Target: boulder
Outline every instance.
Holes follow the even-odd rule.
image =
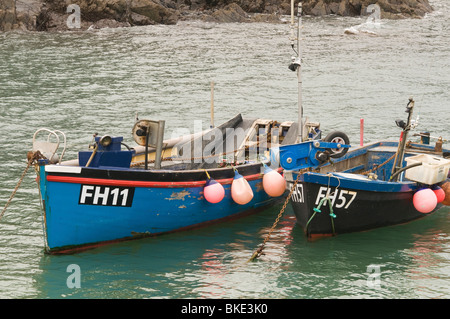
[[[169,24],[176,24],[178,20],[178,12],[172,8],[167,8],[158,0],[153,1],[151,0],[55,0],[49,3],[48,9],[50,20],[40,30],[72,30],[72,31],[110,27],[122,27],[136,25]],[[81,29],[69,29],[67,22],[70,13],[67,13],[67,7],[70,3],[80,6],[81,18]],[[173,7],[174,3],[170,0],[166,0],[167,4]]]
[[[215,11],[209,17],[204,19],[205,21],[212,22],[224,23],[243,22],[250,22],[250,17],[240,6],[235,3],[231,3],[223,8]]]
[[[149,17],[133,12],[132,11],[129,17],[129,22],[133,25],[137,26],[148,25],[156,24],[157,23],[149,18]]]
[[[175,9],[167,8],[160,3],[155,2],[150,0],[131,0],[130,10],[134,13],[147,18],[147,20],[142,18],[138,16],[134,16],[134,18],[138,18],[134,21],[138,24],[141,24],[148,21],[148,24],[177,24],[179,14]],[[133,24],[133,17],[131,17],[132,22]]]
[[[13,0],[3,0],[1,1],[0,2],[0,31],[9,31],[17,27],[16,12],[15,1]]]
[[[343,16],[352,16],[369,15],[366,10],[368,6],[374,4],[379,6],[380,10],[380,18],[385,19],[412,18],[422,17],[433,10],[428,0],[303,0],[303,12],[308,15],[317,16],[323,16],[331,14],[335,14]]]

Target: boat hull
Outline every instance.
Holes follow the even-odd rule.
[[[419,212],[414,208],[413,196],[418,187],[416,183],[411,182],[399,183],[392,183],[380,181],[369,181],[362,176],[360,180],[353,178],[347,178],[343,175],[333,174],[332,176],[321,174],[307,173],[300,176],[299,181],[293,193],[291,201],[297,222],[303,229],[307,236],[311,238],[336,235],[346,233],[364,231],[381,227],[400,224],[421,218],[427,215]],[[442,205],[438,205],[436,210]],[[330,211],[330,203],[332,208]]]
[[[167,171],[151,172],[113,169],[61,168],[57,166],[40,166],[40,187],[44,210],[44,234],[46,238],[48,253],[67,253],[95,247],[114,242],[159,235],[198,227],[255,212],[272,204],[279,199],[268,196],[262,188],[261,164],[240,166],[239,171],[247,180],[253,191],[254,197],[248,204],[242,205],[236,204],[231,197],[231,184],[233,180],[234,172],[232,168],[212,170],[208,171],[212,178],[221,183],[225,190],[225,196],[219,203],[213,204],[205,200],[203,192],[206,181],[205,172],[201,170],[185,171]]]

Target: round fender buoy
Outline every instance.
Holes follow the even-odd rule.
[[[450,206],[450,181],[448,178],[441,186],[445,194],[444,200],[442,202],[443,205]]]
[[[278,172],[269,168],[268,166],[264,165],[263,187],[265,191],[268,195],[272,197],[276,197],[280,196],[285,192],[286,188],[286,182],[282,175],[278,173]]]
[[[213,179],[209,178],[208,178],[205,185],[204,190],[204,196],[207,201],[214,204],[219,202],[223,199],[225,195],[225,191],[223,186],[219,183]]]
[[[445,192],[442,188],[438,186],[434,186],[432,189],[435,194],[437,198],[437,203],[442,203],[445,198]]]
[[[434,192],[429,188],[425,188],[416,192],[413,197],[413,202],[415,209],[422,213],[429,213],[434,210],[437,204],[437,198]]]
[[[248,203],[252,200],[253,196],[253,192],[251,188],[246,179],[235,170],[235,174],[231,187],[231,194],[232,198],[237,204],[244,205]]]

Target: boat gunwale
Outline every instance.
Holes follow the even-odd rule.
[[[330,187],[338,187],[352,190],[380,192],[410,192],[414,191],[419,187],[419,183],[411,181],[393,182],[378,180],[354,178],[346,176],[342,176],[330,175],[322,173],[307,172],[299,179],[306,183],[326,185]],[[360,174],[349,173],[358,176],[363,176]]]
[[[137,187],[203,187],[206,183],[208,178],[207,171],[211,178],[224,185],[231,184],[235,176],[234,171],[237,167],[225,167],[221,168],[173,171],[167,170],[149,170],[149,171],[129,169],[101,168],[82,168],[79,173],[72,173],[63,171],[59,173],[53,170],[46,173],[46,181],[51,182],[74,183],[82,184]],[[237,166],[238,169],[243,168],[239,172],[247,181],[262,179],[263,175],[262,167],[263,163],[250,163]],[[282,174],[282,167],[275,170]],[[128,175],[127,172],[134,172]]]
[[[390,181],[366,179],[361,179],[362,174],[351,172],[347,176],[333,174],[345,173],[347,171],[303,172],[298,180],[308,183],[320,184],[327,185],[331,187],[337,187],[356,190],[362,190],[380,192],[411,192],[417,190],[421,185],[420,183],[408,180],[394,182]],[[364,155],[370,151],[380,151],[375,148],[382,147],[397,147],[399,142],[395,141],[382,140],[380,141],[372,142],[368,144],[350,149],[344,156],[333,161],[333,165]],[[410,143],[416,148],[407,150],[408,153],[415,153],[419,154],[425,152],[431,152],[435,149],[432,146],[418,143]],[[332,164],[328,163],[320,168],[328,169]],[[395,149],[382,151],[388,153],[395,153]],[[291,173],[297,174],[299,172],[295,170]],[[355,175],[354,179],[351,175]],[[443,149],[443,152],[448,151]]]

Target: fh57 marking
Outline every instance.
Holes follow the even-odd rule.
[[[326,197],[330,198],[333,207],[337,208],[341,208],[348,209],[356,197],[358,192],[343,189],[339,189],[335,188],[334,192],[331,194],[331,188],[321,186],[319,190],[317,196],[316,200],[315,205],[319,204],[321,199]],[[326,200],[323,205],[327,204]]]

